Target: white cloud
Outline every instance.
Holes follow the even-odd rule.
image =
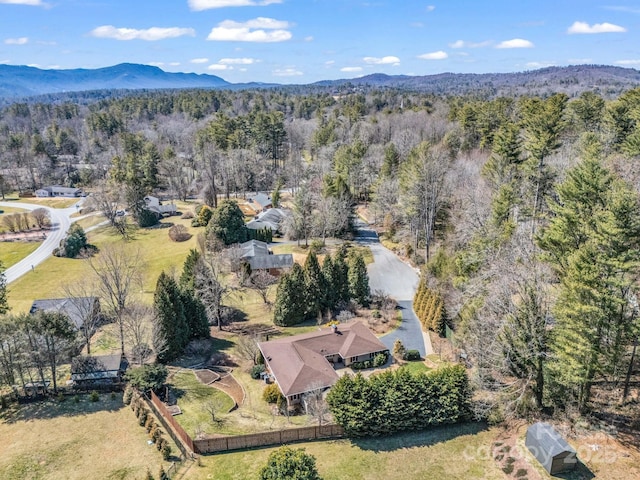
[[[305,42],[312,42],[314,39],[314,37],[312,36],[306,36],[304,39]]]
[[[440,60],[448,58],[448,54],[445,52],[441,50],[441,51],[432,52],[419,55],[418,55],[417,59],[418,58],[426,60]]]
[[[148,65],[152,66],[161,67],[165,65],[165,63],[163,62],[147,62]]]
[[[171,62],[170,61],[169,66],[177,67],[175,66],[179,66],[182,64],[179,62]]]
[[[303,72],[298,70],[294,68],[287,68],[283,69],[277,69],[273,71],[272,70],[272,75],[276,76],[280,76],[284,77],[289,76],[299,76],[303,75]]]
[[[640,59],[628,59],[624,60],[620,60],[613,62],[618,65],[623,65],[627,66],[632,65],[640,65]]]
[[[188,3],[191,10],[198,11],[220,8],[229,7],[259,6],[266,6],[272,4],[277,4],[282,3],[282,0],[189,0]]]
[[[258,62],[258,60],[251,58],[223,58],[218,61],[218,64],[227,65],[248,65],[253,64]]]
[[[426,10],[429,12],[434,11],[436,7],[432,5],[430,5],[426,7]]]
[[[148,41],[155,41],[169,38],[173,38],[183,36],[195,36],[195,30],[191,28],[184,28],[172,27],[168,28],[154,27],[146,29],[117,28],[111,25],[104,25],[96,28],[90,32],[90,35],[100,38],[112,38],[118,40],[134,40],[136,39]]]
[[[531,68],[544,68],[553,66],[557,65],[553,62],[540,62],[535,61],[531,62],[527,62],[524,67]]]
[[[259,17],[245,22],[237,22],[230,20],[226,20],[218,24],[218,26],[213,28],[207,38],[207,40],[220,41],[236,41],[265,43],[280,42],[289,40],[292,36],[291,32],[286,29],[292,26],[289,22],[263,17]]]
[[[208,69],[216,71],[229,70],[234,69],[231,66],[223,64],[213,64],[208,66]]]
[[[386,56],[382,57],[364,57],[363,60],[365,63],[375,65],[385,65],[389,64],[393,65],[397,65],[400,63],[400,59],[395,56]]]
[[[598,24],[589,25],[588,23],[576,21],[568,28],[567,33],[570,34],[588,34],[611,33],[616,33],[625,32],[628,30],[624,27],[620,26],[606,22]]]
[[[325,62],[325,65],[329,66],[335,64],[335,60],[329,60]]]
[[[360,72],[362,71],[362,67],[356,66],[354,67],[344,67],[340,69],[341,72],[352,73],[356,72]]]
[[[37,6],[48,6],[48,5],[40,0],[0,0],[0,4],[14,4],[18,5]]]
[[[190,60],[190,63],[198,64],[202,64],[210,62],[208,58],[195,58]]]
[[[461,40],[458,40],[449,44],[450,48],[458,49],[463,48],[480,48],[489,46],[491,43],[490,41],[476,42],[469,42]]]
[[[528,40],[516,38],[516,39],[507,40],[500,43],[495,48],[502,49],[526,48],[533,48],[534,44]]]
[[[28,37],[20,37],[18,38],[8,38],[4,40],[4,43],[8,45],[22,45],[27,44],[29,40]]]

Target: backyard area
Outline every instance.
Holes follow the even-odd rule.
[[[0,410],[0,477],[4,480],[28,480],[47,479],[82,480],[90,477],[96,479],[122,480],[143,478],[148,467],[156,475],[161,464],[167,469],[171,464],[163,461],[161,455],[153,445],[148,445],[146,431],[139,426],[131,409],[123,405],[121,393],[117,393],[113,400],[109,394],[101,394],[98,402],[91,402],[88,395],[80,395],[77,404],[72,397],[66,397],[64,402],[52,399],[39,401],[19,406],[13,403],[8,410]],[[172,443],[173,452],[178,451]]]

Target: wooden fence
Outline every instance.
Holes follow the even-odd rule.
[[[157,396],[152,390],[151,392],[150,400],[150,405],[167,430],[167,432],[173,439],[186,457],[191,457],[195,450],[193,440],[187,433],[182,426],[178,423],[162,401]]]
[[[266,432],[236,436],[214,437],[202,439],[197,439],[193,441],[194,451],[202,454],[273,445],[278,445],[301,441],[307,441],[319,439],[336,438],[344,436],[344,430],[339,425],[331,424],[326,425],[306,427]]]

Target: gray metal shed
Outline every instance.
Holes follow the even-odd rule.
[[[526,435],[525,444],[534,457],[538,460],[549,474],[553,475],[573,469],[576,465],[577,461],[576,452],[549,423],[538,422],[529,427]]]

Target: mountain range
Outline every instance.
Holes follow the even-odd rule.
[[[466,73],[444,73],[424,76],[390,75],[377,73],[353,79],[327,80],[307,85],[290,85],[286,86],[254,82],[241,84],[230,83],[215,75],[188,73],[171,73],[154,66],[125,63],[114,66],[94,69],[45,70],[27,66],[0,65],[0,98],[6,100],[45,95],[101,90],[135,90],[205,88],[263,88],[274,87],[302,89],[341,89],[345,87],[374,88],[390,88],[425,92],[441,95],[453,95],[473,93],[489,97],[500,95],[542,95],[552,92],[575,94],[585,90],[594,90],[606,97],[614,96],[627,89],[640,85],[640,71],[630,68],[601,65],[581,65],[561,67],[549,67],[525,72],[476,74]]]

